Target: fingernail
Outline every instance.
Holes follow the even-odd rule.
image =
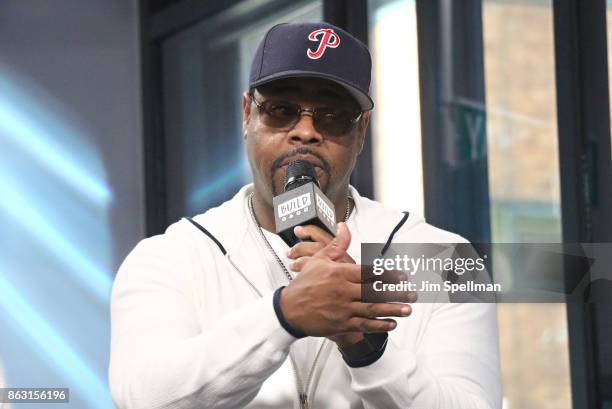
[[[294,229],[294,233],[296,233],[296,234],[300,232],[301,230],[301,226],[296,226]]]
[[[401,308],[401,314],[405,316],[408,316],[410,313],[410,308],[411,307],[405,306]]]
[[[397,324],[395,322],[391,322],[390,324],[389,322],[389,327],[390,329],[394,329],[395,328]]]
[[[286,251],[286,255],[289,259],[291,256],[291,249],[290,249]]]

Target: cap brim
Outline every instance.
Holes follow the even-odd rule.
[[[293,71],[289,71],[279,72],[269,76],[262,78],[257,81],[250,84],[250,88],[254,88],[280,79],[290,78],[311,77],[326,79],[334,82],[343,87],[357,102],[363,111],[368,111],[374,108],[374,104],[369,95],[353,85],[338,77],[331,75],[318,72],[302,71],[295,70]]]

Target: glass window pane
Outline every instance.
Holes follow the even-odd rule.
[[[609,85],[609,96],[612,95],[612,71],[610,62],[612,61],[612,0],[606,0],[607,10],[607,14],[606,18],[607,22],[607,47],[608,63]],[[612,119],[612,103],[609,103],[610,107],[611,117]],[[611,140],[611,158],[612,156],[612,139]],[[612,132],[610,137],[612,138]]]
[[[242,94],[247,88],[251,61],[260,40],[270,27],[281,22],[319,21],[323,18],[321,1],[294,2],[296,3],[283,9],[274,8],[273,12],[263,6],[258,8],[247,2],[239,3],[230,12],[236,18],[218,17],[205,20],[165,40],[162,46],[164,133],[166,141],[166,179],[169,222],[173,222],[185,215],[197,214],[228,199],[243,185],[251,181],[251,175],[242,142]]]
[[[525,1],[519,0],[484,0],[483,5],[483,23],[487,117],[487,131],[492,242],[561,242],[560,198],[555,83],[553,18],[552,0]],[[571,397],[566,309],[564,304],[500,304],[498,309],[504,398],[504,409],[550,408],[559,409],[571,407]]]
[[[376,199],[390,206],[400,209],[423,214],[423,189],[419,89],[417,36],[415,0],[369,0],[369,40],[373,63],[373,81],[372,91],[376,106],[372,118],[372,139],[375,192]]]
[[[600,348],[601,349],[599,358],[600,360],[599,364],[600,376],[607,381],[607,385],[612,385],[612,348],[609,347],[610,339],[610,334],[612,334],[612,330],[607,324],[603,324],[612,314],[612,306],[598,306],[601,310],[600,317],[600,329],[597,335]],[[609,99],[612,94],[612,0],[606,0],[607,10],[606,22],[607,26],[607,47],[608,63],[609,85]],[[612,388],[608,387],[602,386],[603,396],[606,400],[603,407],[607,409],[612,409]],[[612,119],[612,101],[609,101],[610,109],[610,116]],[[612,138],[611,140],[611,158],[612,156]]]

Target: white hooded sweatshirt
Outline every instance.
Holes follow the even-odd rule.
[[[301,408],[297,390],[306,390],[308,407],[312,409],[401,409],[411,408],[428,409],[501,409],[501,396],[496,308],[494,304],[415,303],[410,317],[396,318],[399,326],[391,332],[383,355],[369,366],[350,368],[333,342],[319,337],[294,338],[281,326],[273,308],[272,293],[284,283],[282,270],[265,245],[249,212],[247,198],[254,186],[246,185],[230,201],[193,218],[216,238],[226,251],[225,256],[214,241],[184,219],[170,226],[164,234],[142,240],[124,261],[114,283],[111,306],[112,333],[109,378],[113,399],[119,408],[139,408],[278,409]],[[347,253],[360,264],[360,242],[385,242],[402,217],[402,213],[363,197],[351,186],[355,207],[347,224],[353,238]],[[432,227],[421,218],[410,215],[393,239],[394,243],[449,243],[466,242],[460,236]],[[276,235],[267,234],[278,254],[284,244]]]

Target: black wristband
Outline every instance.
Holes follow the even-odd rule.
[[[382,333],[368,333],[364,334],[364,339],[356,344],[350,346],[344,349],[339,348],[340,351],[344,360],[349,367],[357,368],[367,366],[377,361],[383,354],[386,348],[386,344],[388,339],[388,333],[384,332]]]
[[[280,304],[280,299],[281,293],[285,286],[282,286],[275,291],[273,297],[273,306],[278,320],[282,327],[290,334],[298,339],[306,337],[306,334],[299,330],[291,326],[286,320],[281,309]]]

